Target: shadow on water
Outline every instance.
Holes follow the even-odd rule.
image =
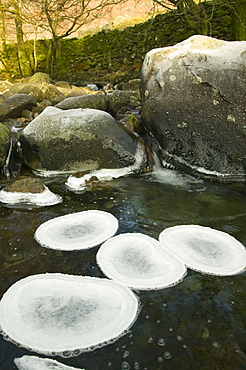
[[[40,224],[53,217],[90,209],[97,209],[110,212],[119,219],[119,229],[117,233],[132,232],[140,232],[156,238],[164,228],[181,224],[197,224],[214,228],[231,234],[246,246],[245,185],[218,184],[199,181],[173,171],[163,170],[163,172],[149,175],[125,177],[104,185],[105,186],[78,194],[69,191],[61,182],[50,184],[49,188],[63,197],[63,203],[50,207],[28,209],[0,207],[1,234],[0,239],[0,296],[14,283],[20,279],[30,275],[48,272],[57,272],[90,276],[105,277],[95,263],[95,257],[98,247],[82,251],[63,252],[42,248],[33,238],[34,232]],[[146,369],[151,370],[167,369],[202,370],[242,370],[246,368],[246,343],[245,339],[246,309],[245,289],[246,273],[227,277],[210,276],[189,270],[188,274],[180,284],[167,289],[144,292],[136,292],[141,302],[141,310],[137,320],[128,333],[110,345],[70,358],[57,358],[61,363],[88,370]],[[6,341],[0,336],[0,370],[16,369],[13,359],[24,354],[35,354]]]

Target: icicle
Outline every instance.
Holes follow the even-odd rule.
[[[12,154],[13,146],[13,140],[11,137],[10,142],[10,144],[8,153],[5,164],[2,171],[4,176],[9,180],[10,178],[10,166],[9,166],[11,154]]]

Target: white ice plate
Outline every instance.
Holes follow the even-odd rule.
[[[124,233],[116,236],[107,240],[100,248],[96,256],[97,262],[99,266],[105,275],[110,278],[120,282],[136,290],[162,289],[176,284],[181,281],[186,274],[186,267],[177,257],[169,252],[169,250],[163,248],[160,242],[149,236],[139,233]]]
[[[47,221],[39,226],[36,231],[34,236],[37,242],[41,244],[41,246],[48,248],[67,251],[76,250],[87,249],[98,245],[114,235],[118,228],[118,220],[110,213],[97,210],[89,210],[81,212],[74,213],[63,216],[57,217]]]
[[[216,230],[211,228],[198,225],[182,225],[178,226],[170,227],[161,232],[159,237],[160,242],[182,260],[189,268],[209,274],[222,275],[234,275],[243,272],[246,268],[246,251],[244,246],[240,242],[230,235],[224,232]]]
[[[130,289],[119,283],[106,279],[59,274],[39,274],[22,279],[10,287],[3,296],[0,303],[0,326],[2,334],[5,338],[30,350],[47,355],[76,356],[82,351],[89,351],[110,343],[126,333],[137,317],[139,306],[138,299]]]

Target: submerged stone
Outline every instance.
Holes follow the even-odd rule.
[[[82,351],[90,351],[110,343],[126,333],[137,317],[139,306],[138,300],[132,291],[123,285],[106,279],[58,274],[41,274],[27,277],[13,284],[3,296],[0,303],[0,327],[4,338],[20,345],[32,351],[48,355],[57,355],[66,357],[78,355]]]

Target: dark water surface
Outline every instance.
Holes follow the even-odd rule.
[[[245,185],[234,185],[195,181],[188,177],[169,170],[164,170],[155,176],[127,177],[107,184],[103,187],[77,194],[67,190],[63,182],[50,184],[49,189],[64,197],[63,203],[56,206],[32,209],[10,208],[0,206],[0,297],[15,282],[30,275],[48,272],[56,272],[79,275],[105,277],[96,265],[95,258],[98,247],[83,251],[65,252],[42,248],[33,238],[36,228],[42,223],[54,217],[85,210],[94,209],[111,212],[119,221],[120,226],[117,234],[125,232],[140,232],[156,238],[164,228],[181,224],[197,224],[214,228],[229,233],[246,246],[246,198]],[[188,274],[180,284],[167,289],[136,293],[141,303],[141,309],[138,317],[128,334],[120,338],[116,342],[90,352],[86,352],[76,357],[64,358],[55,358],[64,364],[87,370],[147,369],[152,370],[167,369],[198,370],[241,370],[246,369],[246,340],[245,336],[246,322],[246,273],[227,277],[211,276],[188,270]],[[12,360],[25,354],[43,356],[28,351],[4,340],[1,335],[0,340],[0,370],[16,369]]]

